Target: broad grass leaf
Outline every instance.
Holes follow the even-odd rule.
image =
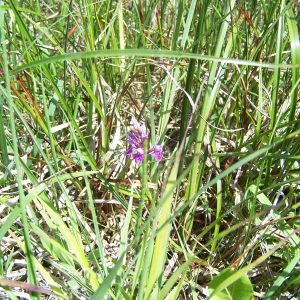
[[[236,280],[233,284],[230,285],[225,289],[209,298],[211,300],[229,300],[233,299],[244,300],[252,300],[253,298],[253,291],[251,283],[249,279],[249,278],[244,275],[240,278]],[[215,289],[225,280],[236,273],[234,271],[230,269],[224,269],[220,274],[216,276],[210,284],[209,287],[209,293],[212,294]]]

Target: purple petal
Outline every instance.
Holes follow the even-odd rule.
[[[131,146],[134,148],[139,148],[139,142],[136,138],[132,138],[131,137],[127,138],[127,141],[130,145]]]
[[[141,138],[143,142],[148,138],[148,136],[146,132],[146,127],[144,122],[140,127]]]
[[[163,156],[161,152],[157,152],[156,157],[155,155],[155,160],[158,162],[160,162],[163,157]]]
[[[143,154],[137,153],[133,154],[132,157],[133,160],[136,159],[138,164],[142,164],[141,163],[143,159]]]
[[[157,162],[161,162],[160,161],[163,157],[162,153],[163,145],[159,145],[155,144],[153,148],[148,150],[147,155],[148,156],[154,154],[155,154],[155,159]]]
[[[144,154],[144,149],[142,148],[138,148],[136,149],[137,153],[138,153],[142,155]]]
[[[154,152],[161,152],[162,151],[163,145],[154,145],[153,149],[154,147]]]
[[[128,136],[132,139],[134,140],[138,140],[138,138],[135,134],[131,132],[127,132]]]
[[[155,144],[156,145],[159,143],[160,137],[161,136],[157,135],[157,140]]]
[[[143,155],[140,156],[136,159],[138,164],[142,164],[141,163],[143,159]]]
[[[142,148],[137,148],[136,151],[138,153],[133,154],[132,157],[133,160],[136,159],[138,164],[140,164],[141,163],[143,159],[144,151]]]
[[[139,126],[139,124],[137,120],[135,120],[137,119],[133,117],[131,123],[131,127],[132,125],[133,129],[137,130]]]
[[[130,146],[126,152],[126,154],[127,156],[132,154],[132,152],[133,148],[131,147]]]
[[[155,153],[156,152],[152,149],[149,149],[147,152],[147,156],[149,156]]]
[[[131,125],[131,127],[132,131],[138,135],[140,132],[140,126],[141,126],[138,121],[134,118],[132,118]]]
[[[127,139],[127,141],[132,148],[137,148],[140,147],[136,144],[138,143],[134,143],[136,142],[130,139]]]
[[[137,145],[138,141],[138,139],[135,134],[134,134],[130,132],[127,133],[129,137],[127,139],[128,143],[133,146],[135,147]]]

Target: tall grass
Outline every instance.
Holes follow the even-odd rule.
[[[300,57],[298,1],[292,1],[157,1],[12,1],[1,1],[0,10],[1,74],[0,121],[0,225],[0,294],[3,299],[130,299],[198,299],[299,299],[300,266],[299,177],[300,169],[299,80]],[[149,140],[144,146],[150,148],[158,141],[163,147],[163,158],[159,163],[153,155],[144,157],[140,166],[125,153],[129,146],[126,140],[133,116],[146,125]]]

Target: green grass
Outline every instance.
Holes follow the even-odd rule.
[[[299,250],[300,245],[299,196],[300,153],[299,88],[300,77],[299,6],[298,1],[181,1],[74,1],[9,1],[0,3],[0,90],[0,299],[15,299],[24,296],[31,299],[254,299],[298,299],[300,279]],[[163,146],[163,160],[157,163],[153,155],[144,158],[140,166],[125,153],[129,146],[125,138],[133,116],[146,124],[149,140],[145,145],[150,149],[158,140]]]

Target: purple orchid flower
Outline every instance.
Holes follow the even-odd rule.
[[[155,154],[155,159],[157,162],[161,162],[159,161],[163,158],[162,151],[163,145],[157,145],[159,141],[160,138],[157,134],[158,139],[154,146],[153,147],[153,148],[148,150],[147,155],[148,156],[154,154]]]
[[[132,118],[131,132],[127,132],[128,136],[127,141],[128,142],[130,146],[126,152],[126,155],[132,155],[132,160],[136,159],[137,163],[140,164],[142,163],[144,152],[144,143],[147,138],[148,140],[148,136],[146,131],[146,127],[144,123],[140,123],[134,118]],[[155,159],[158,163],[163,157],[162,152],[163,145],[157,145],[159,141],[159,135],[157,141],[153,147],[147,151],[147,156],[154,154],[155,154]],[[135,149],[135,153],[133,153],[133,149]]]
[[[131,125],[133,133],[140,138],[143,143],[148,137],[147,133],[146,132],[146,128],[145,123],[140,124],[135,118],[132,118],[132,125]]]
[[[141,164],[141,163],[143,159],[144,151],[145,150],[141,148],[137,148],[136,151],[136,153],[132,155],[132,159],[134,160],[135,158],[137,162],[139,164]]]
[[[132,132],[127,132],[128,136],[127,141],[128,142],[130,146],[126,152],[126,155],[132,155],[132,159],[136,159],[138,164],[140,164],[143,158],[144,152],[144,142],[148,137],[148,136],[146,132],[146,128],[144,123],[140,124],[135,118],[132,118],[132,124],[131,126]],[[132,153],[134,148],[136,153]]]

